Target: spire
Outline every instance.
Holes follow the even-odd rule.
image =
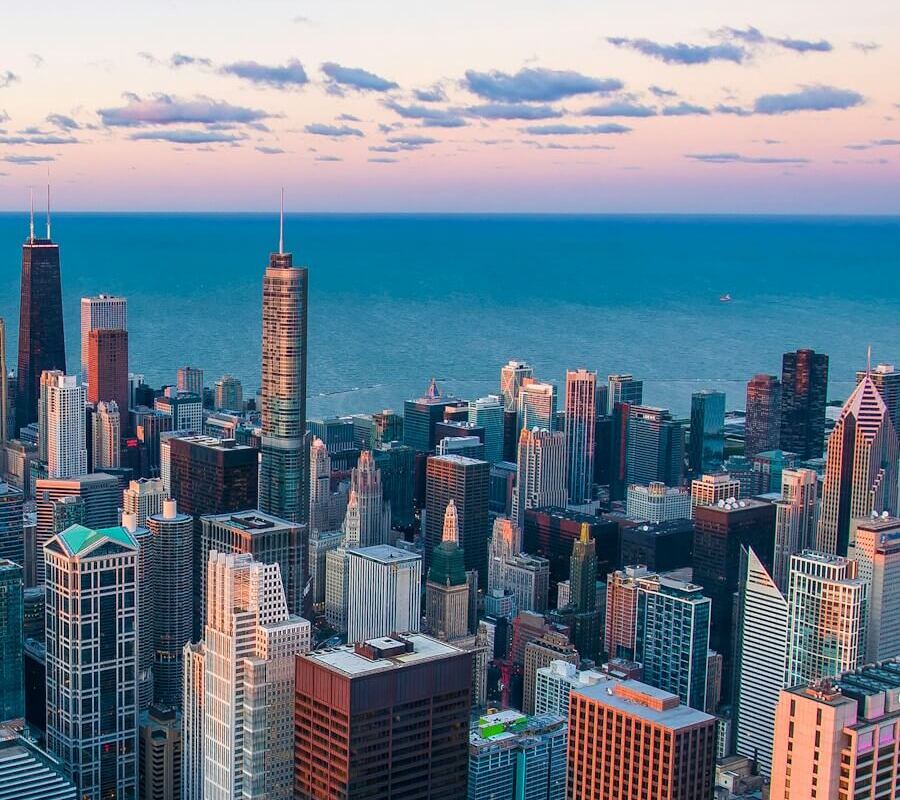
[[[34,226],[34,191],[32,187],[30,190],[30,228],[29,241],[33,243],[35,239]]]
[[[425,396],[428,400],[438,399],[442,397],[441,392],[436,382],[436,378],[432,377]]]
[[[872,349],[870,344],[867,349],[867,365],[866,372],[867,376],[871,376],[871,359]]]
[[[580,536],[579,541],[584,544],[589,543],[590,539],[590,528],[589,523],[583,522],[581,526],[580,532]]]
[[[46,229],[46,236],[47,240],[51,240],[51,212],[50,193],[51,189],[50,182],[50,170],[48,165],[47,175],[48,173],[47,190],[47,206]]]
[[[458,520],[457,511],[454,500],[450,499],[445,513],[442,542],[451,542],[458,545]]]
[[[284,244],[283,246],[284,239],[283,235],[284,231],[284,189],[282,186],[281,191],[280,225],[279,230],[279,254],[284,254]]]

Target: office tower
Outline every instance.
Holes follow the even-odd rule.
[[[123,495],[118,480],[113,476],[101,472],[67,479],[38,479],[35,485],[36,518],[35,549],[32,555],[36,584],[44,583],[45,574],[43,553],[44,547],[52,537],[62,532],[71,522],[71,513],[80,514],[85,526],[97,530],[114,526],[118,520],[118,509]],[[59,501],[69,497],[80,499],[81,508],[60,508]]]
[[[785,674],[785,686],[794,686],[857,668],[865,655],[868,612],[868,583],[858,576],[858,562],[840,556],[806,550],[792,556],[788,595],[789,622]]]
[[[65,373],[66,363],[61,291],[59,246],[50,239],[49,213],[46,238],[35,238],[33,213],[29,237],[23,245],[18,345],[18,360],[16,402],[16,421],[13,439],[17,436],[20,429],[36,421],[41,375],[44,371],[58,370]]]
[[[139,526],[145,526],[148,517],[163,512],[163,503],[169,499],[160,478],[141,478],[129,482],[128,488],[123,491],[123,512],[133,514]]]
[[[455,505],[451,499],[445,514],[442,541],[432,552],[431,565],[427,575],[425,613],[427,630],[438,639],[452,640],[467,636],[469,627],[468,622],[469,591],[465,570],[463,553],[458,543],[458,521]]]
[[[757,374],[747,383],[745,418],[745,442],[744,453],[748,458],[762,452],[778,449],[780,442],[781,420],[781,383],[776,375]]]
[[[439,438],[435,451],[435,455],[449,455],[454,454],[480,460],[484,460],[485,449],[482,441],[476,436],[457,437],[446,436],[443,438]]]
[[[184,392],[194,394],[202,397],[204,385],[203,376],[203,370],[199,368],[188,366],[184,366],[177,369],[176,387],[178,392]]]
[[[41,406],[46,409],[46,427],[41,430],[46,432],[46,458],[49,478],[67,478],[87,473],[87,453],[85,439],[85,390],[77,382],[76,377],[55,373],[44,373],[41,382]]]
[[[585,522],[581,529],[579,540],[574,542],[570,562],[570,604],[579,611],[594,611],[596,604],[595,600],[596,592],[597,570],[596,544],[590,536],[590,527]]]
[[[815,545],[819,509],[818,500],[818,477],[814,471],[806,469],[782,470],[781,498],[774,503],[776,510],[774,551],[772,566],[772,578],[781,591],[786,591],[787,587],[791,555]]]
[[[209,591],[203,641],[199,649],[203,653],[202,700],[187,695],[188,688],[198,688],[194,673],[195,645],[185,646],[185,709],[183,721],[186,783],[202,774],[203,800],[231,800],[238,797],[272,800],[287,800],[293,797],[293,734],[294,656],[309,651],[311,630],[309,621],[290,614],[277,564],[262,564],[246,553],[228,554],[212,551],[207,566]],[[202,753],[202,765],[196,765],[195,757]]]
[[[137,679],[138,713],[147,709],[153,701],[154,680],[153,669],[155,655],[154,644],[154,627],[155,623],[154,608],[155,596],[158,590],[156,583],[157,562],[158,558],[155,547],[155,539],[148,528],[137,526],[134,516],[127,514],[122,514],[122,526],[131,536],[139,548],[137,564],[138,632],[138,666]],[[166,569],[164,565],[160,564],[160,569]]]
[[[626,512],[628,518],[656,523],[679,519],[691,518],[691,495],[684,487],[668,487],[662,482],[652,482],[646,486],[634,484],[629,486],[627,491]]]
[[[870,376],[865,376],[847,400],[829,437],[817,536],[817,550],[846,556],[850,545],[850,526],[852,518],[867,517],[873,512],[895,514],[898,510],[898,440],[886,406]]]
[[[295,749],[295,795],[313,800],[329,800],[336,797],[371,798],[455,800],[466,797],[469,724],[472,677],[472,653],[422,635],[410,635],[313,652],[296,658]],[[365,750],[365,760],[357,756]]]
[[[24,493],[19,489],[0,480],[0,559],[7,559],[23,566],[25,560],[23,518],[23,511]]]
[[[182,764],[181,714],[174,708],[156,705],[151,705],[149,709],[141,713],[139,720],[139,764],[138,797],[148,800],[181,800]]]
[[[599,797],[615,800],[636,797],[664,797],[682,800],[707,800],[712,796],[716,745],[716,718],[680,704],[677,696],[634,680],[608,680],[573,690],[570,699],[568,754],[568,797],[572,800],[594,800]]]
[[[557,427],[555,423],[557,410],[557,387],[552,384],[538,381],[532,378],[525,378],[518,392],[517,409],[517,426],[519,430],[526,428],[530,429],[537,428],[553,432]]]
[[[776,707],[784,678],[780,665],[784,663],[787,645],[788,607],[784,596],[775,581],[751,547],[743,547],[741,553],[742,578],[739,589],[736,618],[738,626],[734,686],[734,707],[735,753],[755,759],[758,770],[766,777],[773,772],[772,749]]]
[[[777,449],[758,453],[752,458],[750,475],[745,478],[748,489],[744,489],[745,483],[742,483],[742,494],[771,493],[781,492],[782,474],[786,469],[794,469],[797,465],[796,455]],[[726,464],[726,469],[730,469],[730,464],[734,463],[733,459],[740,459],[746,464],[744,457],[739,456],[730,458]],[[752,481],[753,489],[748,488]]]
[[[568,497],[566,486],[566,441],[564,432],[544,430],[536,428],[522,428],[519,435],[516,482],[512,503],[512,521],[521,531],[524,527],[525,513],[528,509],[548,506],[565,507]]]
[[[571,689],[592,685],[607,678],[604,674],[595,670],[578,670],[575,664],[561,660],[553,660],[549,666],[539,668],[536,673],[535,698],[535,714],[553,714],[568,718]]]
[[[542,612],[547,610],[550,578],[550,565],[547,559],[522,553],[517,553],[508,557],[502,565],[502,580],[499,586],[500,589],[511,593],[517,610]]]
[[[503,459],[503,414],[504,406],[502,398],[497,395],[489,395],[484,397],[469,401],[469,408],[468,421],[484,429],[485,460],[493,465]]]
[[[900,431],[900,372],[896,371],[894,365],[888,364],[880,364],[865,371],[857,371],[856,376],[857,383],[861,383],[867,373],[878,390],[887,409],[896,433]]]
[[[459,538],[459,543],[464,552],[466,571],[474,570],[478,572],[479,584],[485,587],[487,578],[487,545],[489,533],[488,498],[490,465],[486,462],[454,455],[429,457],[426,466],[426,515],[424,545],[424,556],[425,568],[430,568],[432,550],[442,539],[444,514],[449,503],[453,499],[457,511]]]
[[[226,374],[221,377],[215,384],[215,399],[214,406],[216,410],[220,410],[242,411],[243,405],[242,384],[238,379],[230,375]]]
[[[416,454],[413,449],[396,441],[392,441],[385,444],[377,445],[373,453],[375,465],[381,472],[384,499],[390,503],[392,525],[399,529],[407,529],[414,523],[414,499],[416,472]]]
[[[803,459],[816,458],[822,455],[824,442],[825,410],[827,398],[828,368],[828,356],[808,349],[783,354],[782,371],[782,404],[780,446],[782,450],[796,453]]]
[[[376,468],[371,451],[362,451],[357,466],[351,473],[350,493],[343,528],[347,545],[366,547],[389,543],[391,527],[390,505],[384,502],[380,471]]]
[[[615,404],[640,405],[643,400],[643,381],[635,380],[631,374],[614,374],[608,376],[608,406],[607,413],[613,414]]]
[[[8,728],[4,729],[0,728],[0,800],[78,800],[78,793],[74,784],[64,772],[60,763],[43,750],[29,737],[20,734]]]
[[[896,591],[900,582],[900,518],[883,516],[878,518],[854,521],[855,533],[855,544],[853,555],[858,561],[859,577],[869,583],[867,641],[865,653],[861,658],[866,663],[875,663],[896,657],[900,652],[900,594]]]
[[[136,796],[137,772],[137,690],[139,617],[137,599],[140,588],[138,573],[139,545],[125,527],[111,527],[98,530],[75,525],[53,537],[44,547],[47,574],[46,585],[47,627],[46,631],[47,739],[49,751],[60,760],[77,785],[82,800],[100,800]],[[84,650],[86,638],[92,651],[90,658],[73,658],[71,654]]]
[[[200,518],[201,528],[199,553],[194,554],[205,565],[213,551],[226,554],[249,554],[259,563],[268,565],[278,564],[285,598],[290,613],[299,616],[302,609],[303,595],[306,585],[308,549],[308,536],[304,525],[290,522],[255,510],[205,515]],[[206,600],[209,591],[202,575],[199,597],[199,609],[201,618],[206,618]],[[195,589],[195,603],[198,596]]]
[[[349,549],[344,542],[342,532],[342,540],[338,546],[328,551],[325,556],[325,618],[329,625],[342,633],[347,633],[349,581]]]
[[[421,603],[422,563],[420,555],[385,545],[347,550],[349,580],[347,606],[347,637],[349,642],[362,642],[396,633],[419,632]]]
[[[785,768],[773,770],[770,797],[788,800],[841,800],[846,797],[861,798],[895,798],[898,779],[897,740],[896,733],[899,713],[896,701],[897,691],[900,686],[900,672],[895,661],[842,675],[836,681],[824,680],[784,690],[779,700],[776,719],[773,761]]]
[[[772,568],[775,520],[775,507],[771,503],[749,499],[709,506],[698,506],[694,508],[693,569],[693,581],[703,587],[704,594],[712,600],[712,619],[710,647],[724,657],[724,692],[727,696],[731,691],[734,638],[733,614],[734,596],[738,590],[740,574],[740,555],[742,547],[752,547],[767,569]]]
[[[673,420],[669,410],[648,406],[630,406],[627,420],[626,471],[628,483],[648,484],[654,480],[673,486],[681,485],[683,474],[684,450],[684,431],[681,423]]]
[[[90,344],[89,344],[91,331],[99,329],[127,331],[127,303],[126,298],[104,294],[94,296],[81,298],[81,383],[89,383]],[[110,397],[102,397],[106,400],[118,398]]]
[[[180,706],[182,702],[182,650],[191,638],[193,619],[193,518],[186,514],[179,513],[176,501],[165,499],[160,510],[147,515],[144,523],[152,534],[157,565],[152,605],[153,627],[153,673],[155,702],[169,706]]]
[[[183,651],[184,673],[183,678],[182,723],[182,773],[181,796],[182,800],[204,800],[204,780],[203,775],[204,753],[204,739],[203,734],[205,698],[206,647],[203,640],[186,644]]]
[[[313,437],[310,446],[310,503],[309,520],[310,532],[331,530],[332,521],[331,508],[332,493],[331,488],[331,463],[327,448],[324,442],[317,437]]]
[[[10,409],[9,372],[7,364],[6,337],[5,321],[0,317],[0,446],[4,445],[10,437]]]
[[[689,468],[696,474],[703,473],[719,468],[724,460],[724,434],[725,394],[714,390],[702,390],[692,394],[691,401],[690,443],[688,454]]]
[[[620,564],[645,564],[651,572],[664,573],[691,567],[692,559],[693,525],[690,519],[683,518],[657,523],[646,523],[620,528]]]
[[[511,360],[501,368],[500,377],[500,394],[505,411],[518,411],[518,394],[525,379],[533,378],[533,368],[523,361]]]
[[[535,706],[535,692],[537,671],[557,660],[565,661],[572,664],[577,664],[580,659],[579,653],[566,634],[558,630],[547,630],[534,640],[526,643],[523,649],[523,683],[522,710],[527,714],[533,714]]]
[[[551,714],[529,717],[512,709],[482,716],[472,727],[469,740],[468,797],[472,800],[518,800],[525,797],[535,800],[566,800],[566,742],[567,724],[563,717]]]
[[[568,370],[566,375],[565,428],[567,463],[566,475],[569,501],[576,504],[591,500],[593,483],[594,465],[597,375],[581,368],[576,371]]]
[[[344,535],[341,530],[312,530],[309,536],[309,554],[308,558],[309,572],[309,584],[313,604],[319,611],[323,610],[326,598],[327,564],[328,554],[341,546]]]
[[[436,446],[435,425],[444,419],[444,409],[453,402],[443,396],[433,377],[424,396],[416,400],[408,400],[404,402],[403,426],[403,443],[419,452],[432,452]]]
[[[634,659],[636,650],[635,634],[637,629],[638,597],[639,587],[643,581],[655,580],[659,577],[651,573],[642,565],[631,565],[607,575],[605,630],[604,639],[604,649],[609,658]]]
[[[92,454],[92,471],[101,471],[105,469],[118,468],[120,463],[121,420],[119,407],[115,401],[105,402],[100,401],[92,415],[92,428],[91,432],[93,441]]]
[[[721,501],[726,502],[732,502],[741,496],[741,481],[727,473],[713,473],[715,474],[704,475],[699,479],[691,480],[691,503],[693,507],[717,504]]]
[[[23,570],[20,565],[6,559],[0,559],[0,724],[8,722],[23,722],[25,717],[25,701],[23,677],[23,587]]]
[[[172,431],[172,417],[154,409],[143,407],[139,411],[135,410],[131,411],[133,418],[133,426],[139,443],[143,445],[147,459],[147,470],[152,475],[160,474],[161,438],[164,434]]]
[[[374,426],[374,439],[373,446],[388,444],[392,442],[402,442],[403,436],[403,416],[389,409],[372,414],[372,418]]]
[[[176,391],[169,387],[165,395],[155,398],[154,403],[155,410],[170,417],[172,421],[169,430],[178,431],[189,431],[195,433],[201,433],[203,424],[203,411],[201,395],[191,393]]]
[[[356,444],[354,423],[352,417],[328,417],[323,419],[313,419],[308,421],[307,429],[312,435],[321,439],[325,444],[332,459],[332,468],[336,471],[348,471],[354,467],[358,460],[360,449]]]
[[[120,329],[94,329],[89,332],[88,347],[88,378],[87,401],[95,405],[102,401],[115,401],[126,420],[130,401],[130,394],[128,376],[128,332]]]
[[[521,551],[521,533],[508,518],[498,517],[494,521],[489,542],[488,564],[487,587],[489,591],[495,588],[503,589],[505,585],[505,573],[506,563],[516,554]]]
[[[639,584],[636,635],[636,652],[634,660],[643,664],[643,680],[650,685],[677,695],[684,704],[702,710],[706,708],[707,660],[710,638],[711,600],[703,595],[700,585],[659,577],[656,581],[644,580]]]

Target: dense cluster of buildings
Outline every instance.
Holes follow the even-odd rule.
[[[563,385],[537,378],[531,365],[514,359],[500,368],[498,393],[468,400],[447,396],[433,379],[423,396],[394,411],[310,420],[306,410],[308,275],[279,244],[263,274],[262,387],[250,397],[232,374],[207,384],[200,368],[179,367],[174,385],[153,388],[129,368],[127,300],[106,294],[81,299],[81,369],[66,364],[59,253],[48,224],[44,239],[31,232],[23,247],[18,365],[9,371],[0,332],[0,797],[99,800],[174,800],[428,798],[483,800],[623,798],[824,798],[895,797],[900,785],[900,519],[898,513],[900,373],[885,364],[860,370],[852,396],[828,412],[828,356],[805,349],[784,354],[780,375],[759,374],[748,382],[744,413],[728,413],[721,391],[696,391],[686,420],[645,402],[641,380],[570,369]]]

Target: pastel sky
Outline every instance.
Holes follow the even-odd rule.
[[[268,210],[277,202],[278,186],[286,186],[288,209],[300,211],[438,211],[900,213],[900,4],[894,0],[730,0],[457,0],[453,3],[254,0],[207,0],[112,3],[100,0],[5,4],[0,23],[0,210],[22,210],[31,185],[43,186],[50,167],[56,208],[74,210]]]

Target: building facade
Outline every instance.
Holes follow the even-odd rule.
[[[565,420],[566,454],[566,474],[569,501],[576,504],[591,500],[594,474],[595,435],[597,404],[596,399],[597,377],[596,373],[581,369],[576,371],[567,371],[566,379]]]
[[[750,458],[760,452],[778,449],[780,442],[781,420],[781,382],[776,375],[757,374],[747,383],[745,418],[745,441],[744,454]]]
[[[347,638],[349,642],[360,642],[396,633],[419,633],[421,612],[422,561],[420,555],[385,545],[348,550]]]
[[[532,427],[522,429],[519,434],[517,456],[517,471],[512,504],[512,521],[521,531],[524,527],[525,512],[529,509],[547,506],[565,507],[568,500],[566,485],[566,438],[563,432]]]
[[[802,349],[795,352],[784,353],[782,363],[782,403],[780,449],[796,453],[803,459],[821,457],[823,451],[829,362],[827,355],[808,349]]]

